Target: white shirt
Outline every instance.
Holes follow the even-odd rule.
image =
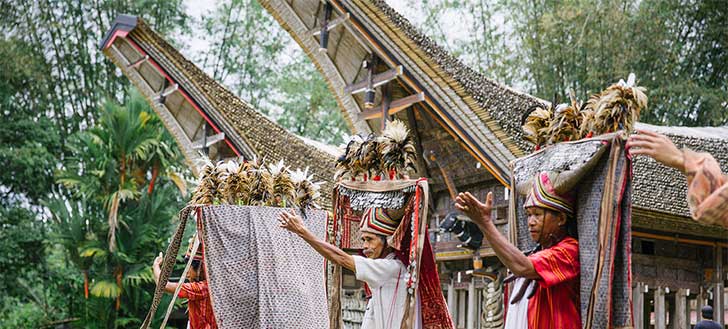
[[[372,297],[368,302],[361,329],[399,329],[403,318],[407,292],[406,279],[405,281],[406,268],[400,260],[396,259],[394,254],[390,253],[385,258],[379,259],[371,259],[359,256],[353,256],[355,265],[356,278],[367,283],[372,293]]]
[[[519,329],[528,328],[528,307],[529,299],[527,298],[535,288],[535,281],[532,281],[521,299],[515,304],[511,304],[517,293],[525,283],[527,279],[520,277],[515,279],[511,295],[508,302],[509,306],[504,329]]]

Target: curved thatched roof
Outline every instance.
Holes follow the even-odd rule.
[[[134,84],[147,99],[176,140],[191,168],[196,174],[202,152],[193,144],[205,136],[210,140],[220,133],[224,133],[224,140],[210,146],[210,158],[219,159],[238,156],[248,159],[257,157],[276,162],[282,159],[290,167],[303,169],[309,167],[316,180],[327,182],[322,188],[323,203],[330,204],[335,156],[331,148],[293,134],[260,113],[202,71],[138,18],[123,15],[118,17],[101,45],[104,52]],[[212,129],[204,130],[205,124]]]

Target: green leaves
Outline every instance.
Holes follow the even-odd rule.
[[[120,287],[115,283],[117,282],[102,280],[94,282],[91,288],[90,292],[94,297],[109,298],[114,299],[120,296],[122,291]]]

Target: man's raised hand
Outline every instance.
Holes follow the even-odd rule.
[[[491,221],[491,213],[493,201],[492,192],[489,192],[486,197],[485,203],[482,203],[469,192],[459,193],[455,200],[456,202],[455,207],[466,214],[473,222],[479,226],[483,225]]]
[[[279,215],[278,219],[281,227],[299,235],[301,235],[305,233],[307,229],[305,227],[300,217],[293,212],[292,210],[288,211],[284,210]]]

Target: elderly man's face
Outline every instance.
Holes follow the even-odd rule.
[[[363,242],[363,252],[366,257],[372,259],[381,258],[383,252],[386,247],[384,240],[379,236],[375,234],[367,232],[361,232],[361,238]]]
[[[526,211],[528,218],[528,225],[530,234],[532,239],[542,245],[546,245],[550,235],[559,235],[561,230],[563,230],[562,226],[566,223],[566,216],[560,213],[551,211],[538,207],[528,207]]]

